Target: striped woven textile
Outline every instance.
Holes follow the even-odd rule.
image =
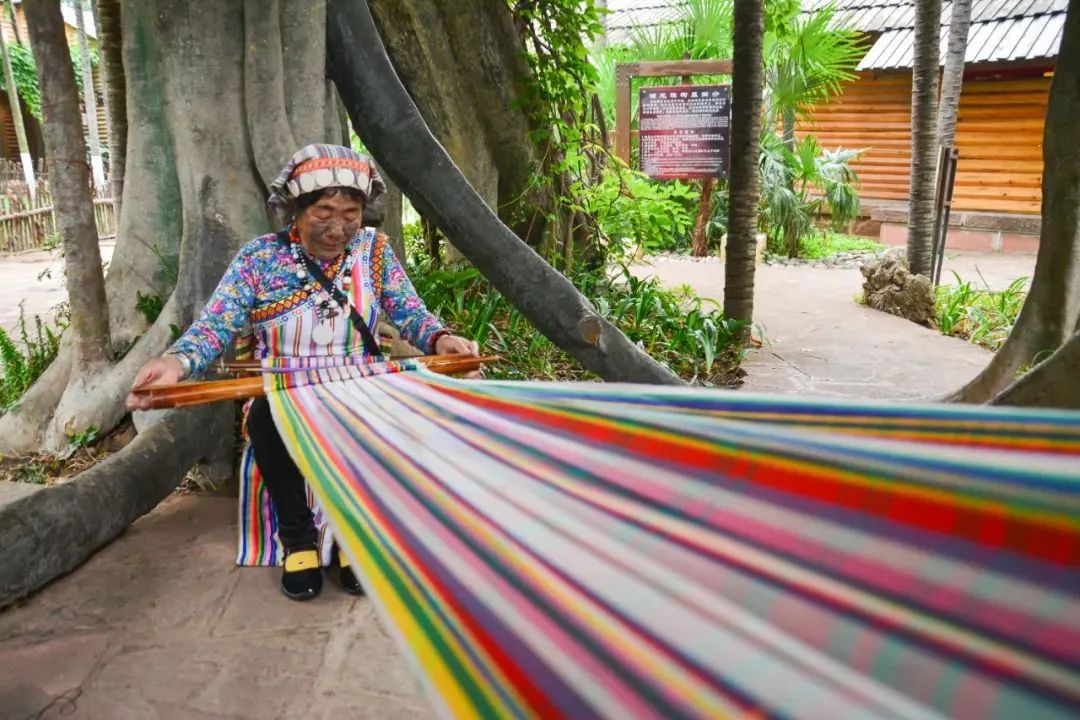
[[[275,421],[390,630],[418,671],[440,716],[458,718],[985,718],[1076,718],[1080,697],[1080,413],[961,407],[898,406],[767,397],[717,391],[600,384],[468,382],[431,374],[408,363],[328,368],[266,375]]]

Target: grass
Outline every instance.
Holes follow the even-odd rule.
[[[577,272],[570,279],[604,317],[621,329],[630,339],[685,380],[702,385],[731,385],[744,354],[737,339],[740,326],[724,319],[717,303],[698,297],[687,288],[667,290],[655,279],[636,278],[625,266],[617,266],[611,273]],[[596,378],[545,338],[473,268],[445,269],[433,267],[428,258],[411,256],[408,273],[430,310],[464,336],[477,340],[487,351],[500,354],[505,360],[487,371],[489,377],[505,379],[554,380],[585,380]]]
[[[824,259],[834,256],[840,253],[855,252],[879,252],[886,247],[873,238],[851,235],[829,231],[812,232],[800,239],[800,257],[813,260]]]
[[[991,350],[997,350],[1009,335],[1026,298],[1028,278],[1015,279],[1005,290],[993,291],[981,276],[982,288],[964,280],[954,271],[955,285],[942,285],[937,288],[935,301],[937,325],[943,334],[960,337]]]
[[[62,330],[67,324],[62,317],[57,318],[61,328],[55,331],[39,317],[35,316],[32,329],[21,309],[16,333],[9,334],[0,327],[0,414],[5,413],[18,403],[26,391],[45,370],[57,354]]]

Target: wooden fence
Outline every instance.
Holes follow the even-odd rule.
[[[24,179],[21,165],[7,160],[0,160],[0,253],[9,253],[54,247],[59,241],[49,183],[43,167],[38,170],[36,194],[32,199]],[[94,198],[95,219],[99,238],[115,237],[116,228],[112,198]]]

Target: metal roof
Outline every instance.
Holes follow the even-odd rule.
[[[1056,58],[1060,46],[1068,0],[973,0],[966,60],[968,64]],[[907,69],[912,66],[914,41],[914,0],[803,0],[803,13],[812,12],[830,4],[837,6],[837,23],[878,36],[858,66],[859,70]],[[673,23],[684,0],[608,0],[608,40],[613,44],[628,42],[636,28],[648,28]],[[942,7],[941,62],[945,61],[952,2],[945,0]]]
[[[1069,0],[972,0],[972,15],[965,60],[968,64],[1025,60],[1056,57],[1062,36],[1065,16]],[[914,0],[832,0],[838,8],[837,20],[851,27],[870,33],[881,33],[857,67],[861,70],[905,69],[912,67],[914,44]],[[948,41],[948,26],[953,4],[946,0],[942,6],[942,24],[940,38],[940,61],[944,64]],[[810,12],[828,4],[830,0],[804,0],[803,11]]]
[[[670,24],[678,18],[680,6],[686,4],[681,0],[608,0],[608,14],[605,20],[608,42],[617,45],[630,42],[635,32],[644,31],[660,26]]]

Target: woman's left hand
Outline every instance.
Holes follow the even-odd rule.
[[[459,336],[451,335],[443,335],[436,340],[435,353],[440,355],[449,354],[465,355],[475,357],[479,357],[479,347],[478,343]],[[463,376],[468,379],[482,378],[482,373],[479,369]]]

